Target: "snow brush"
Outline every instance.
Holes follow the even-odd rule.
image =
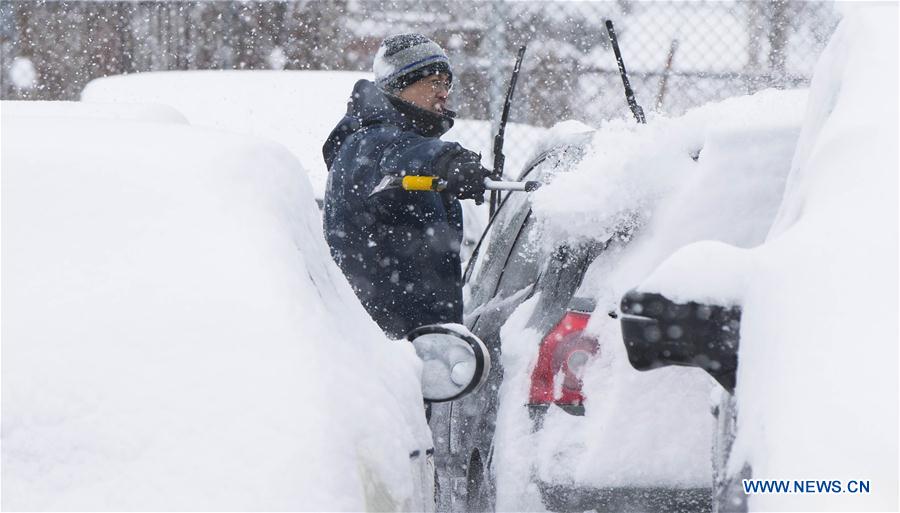
[[[400,188],[409,191],[432,191],[439,192],[445,190],[448,181],[436,176],[426,176],[410,175],[408,176],[385,176],[382,180],[373,190],[370,196],[389,189]],[[485,189],[493,191],[517,191],[532,192],[538,189],[543,183],[538,181],[499,181],[486,178],[484,181]]]

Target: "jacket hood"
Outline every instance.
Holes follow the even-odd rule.
[[[384,124],[394,125],[405,131],[412,131],[426,137],[439,137],[448,131],[453,125],[454,112],[449,110],[443,115],[434,113],[416,106],[397,97],[386,93],[377,87],[373,82],[366,80],[359,80],[355,85],[348,104],[347,112],[332,131],[323,147],[323,155],[329,170],[343,141],[353,133],[371,125]]]

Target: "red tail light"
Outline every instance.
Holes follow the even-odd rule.
[[[587,336],[583,333],[591,314],[569,311],[542,341],[537,362],[532,375],[530,398],[530,404],[546,404],[551,403],[571,405],[578,405],[583,403],[581,373],[584,365],[598,350],[598,343],[595,338]],[[563,383],[555,383],[558,378]]]

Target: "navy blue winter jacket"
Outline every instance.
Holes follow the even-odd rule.
[[[355,85],[346,114],[334,129],[324,145],[323,154],[329,170],[324,206],[324,229],[331,253],[371,316],[387,334],[399,338],[418,326],[431,323],[462,322],[461,271],[459,250],[462,239],[462,211],[458,200],[444,193],[391,189],[369,196],[385,175],[436,175],[435,164],[464,149],[457,144],[438,140],[452,125],[452,117],[432,113],[384,93],[370,81],[362,80]]]

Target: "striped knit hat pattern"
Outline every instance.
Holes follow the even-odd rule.
[[[421,34],[415,33],[390,36],[383,41],[376,55],[373,67],[376,85],[383,90],[394,93],[400,91],[409,85],[429,75],[440,73],[447,73],[452,84],[452,73],[449,60],[443,49],[433,41]]]

